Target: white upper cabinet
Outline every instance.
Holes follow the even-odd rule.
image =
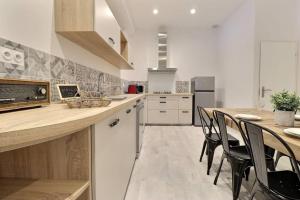
[[[94,54],[104,59],[116,67],[123,69],[133,69],[125,55],[128,55],[127,42],[121,42],[121,37],[120,27],[110,8],[105,0],[55,0],[55,28],[57,33],[61,35],[84,48]],[[123,38],[122,41],[127,41],[127,40]],[[121,51],[121,46],[123,47]]]
[[[107,3],[105,0],[95,0],[95,8],[94,27],[96,32],[111,46],[119,53],[120,53],[120,27],[112,12]]]

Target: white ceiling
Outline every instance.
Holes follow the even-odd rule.
[[[208,28],[221,23],[245,0],[124,0],[127,7],[134,23],[135,27],[141,29],[156,29],[162,26],[174,28]],[[190,9],[195,7],[197,11],[195,15],[190,15]],[[152,12],[154,8],[159,9],[159,14],[154,16]]]

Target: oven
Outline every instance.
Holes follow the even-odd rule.
[[[138,100],[137,103],[136,112],[136,128],[137,140],[136,145],[137,143],[137,157],[138,159],[141,152],[143,142],[143,138],[145,126],[144,117],[144,102],[142,100]]]

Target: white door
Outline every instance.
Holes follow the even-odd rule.
[[[265,41],[261,42],[260,65],[260,99],[259,106],[266,110],[274,110],[270,101],[270,97],[273,93],[278,92],[283,90],[287,90],[292,92],[296,91],[297,75],[297,69],[298,47],[297,42]]]

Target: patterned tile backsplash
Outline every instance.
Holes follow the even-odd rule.
[[[190,82],[188,81],[176,81],[176,93],[188,93],[190,90],[189,86]]]
[[[127,92],[128,84],[136,84],[144,86],[144,91],[147,93],[149,89],[148,81],[131,81],[123,80],[118,77],[114,76],[74,62],[70,60],[58,57],[8,40],[0,38],[0,46],[23,52],[24,52],[25,67],[17,65],[0,62],[0,77],[5,78],[36,80],[41,80],[50,81],[51,87],[51,100],[55,102],[59,101],[59,97],[56,84],[78,84],[80,89],[86,92],[92,96],[99,96],[102,94],[107,96],[114,95],[118,95]],[[176,93],[185,93],[189,92],[189,81],[176,81]]]
[[[0,46],[24,52],[25,56],[25,68],[17,65],[0,62],[0,77],[5,78],[23,79],[32,80],[41,80],[50,81],[51,85],[51,101],[59,101],[58,90],[57,92],[56,84],[70,83],[74,84],[78,84],[81,90],[86,92],[91,95],[96,96],[103,94],[108,96],[122,94],[123,92],[122,86],[126,81],[122,80],[118,77],[99,71],[63,58],[58,57],[11,41],[1,38],[0,39]]]

